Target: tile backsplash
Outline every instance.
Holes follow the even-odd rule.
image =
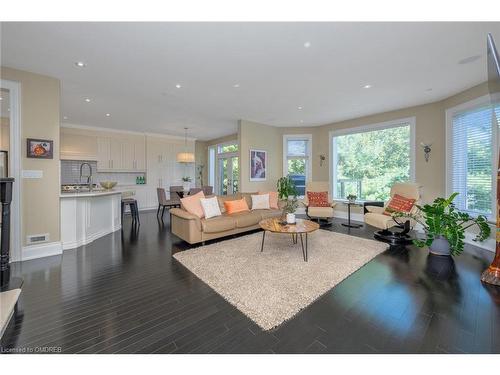
[[[135,185],[137,176],[145,176],[144,172],[130,173],[115,172],[107,173],[97,172],[97,161],[85,161],[61,160],[61,185],[69,184],[86,183],[85,179],[79,180],[80,172],[80,166],[83,162],[87,162],[92,166],[93,176],[93,182],[98,183],[101,181],[116,181],[120,185]],[[88,167],[84,167],[84,175],[88,175]]]

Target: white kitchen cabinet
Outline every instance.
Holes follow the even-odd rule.
[[[99,171],[105,171],[122,170],[122,140],[110,137],[97,137],[98,148],[97,167]]]
[[[62,128],[60,136],[60,160],[97,160],[98,154],[97,137],[92,135],[78,134],[75,130],[71,129]]]
[[[97,161],[98,171],[107,172],[119,171],[126,172],[145,171],[145,153],[144,136],[118,136],[114,137],[110,136],[100,136],[96,139],[98,144]]]
[[[146,139],[147,153],[147,184],[155,188],[150,190],[150,200],[157,204],[156,188],[160,187],[165,189],[168,197],[169,187],[172,185],[182,185],[182,176],[190,176],[194,182],[195,169],[194,164],[188,164],[178,163],[176,159],[178,153],[186,150],[183,139],[174,139],[159,137],[152,137],[148,136]],[[190,141],[187,145],[187,151],[194,152],[194,142]]]
[[[109,138],[103,137],[97,137],[97,167],[98,171],[111,170],[110,151],[110,142]]]

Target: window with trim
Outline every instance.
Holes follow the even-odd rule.
[[[492,218],[495,211],[496,175],[496,169],[498,154],[498,135],[500,124],[500,107],[492,105],[486,96],[454,108],[447,110],[447,182],[447,195],[457,192],[459,193],[454,202],[457,209],[476,216],[480,214]]]
[[[283,148],[284,152],[283,165],[283,169],[284,175],[289,175],[296,185],[299,196],[304,196],[305,192],[306,182],[310,179],[311,173],[311,159],[312,137],[310,134],[304,134],[300,135],[283,135]]]
[[[356,195],[359,200],[368,200],[385,201],[389,199],[391,186],[396,183],[409,181],[413,180],[414,162],[414,118],[400,120],[331,132],[332,178],[332,191],[334,199],[344,199],[351,194]]]

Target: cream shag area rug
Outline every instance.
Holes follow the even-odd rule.
[[[266,233],[264,252],[259,252],[263,233],[257,233],[196,248],[174,254],[174,257],[198,277],[265,330],[269,330],[288,320],[387,248],[387,244],[319,229],[309,235],[308,262],[304,262],[299,239],[298,243],[293,245],[291,235]]]

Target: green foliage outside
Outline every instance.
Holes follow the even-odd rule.
[[[356,195],[359,199],[370,200],[388,200],[391,186],[398,182],[408,181],[410,177],[410,125],[394,128],[346,135],[336,137],[337,161],[337,191],[340,198],[345,198],[350,194]]]
[[[305,175],[306,171],[306,160],[304,159],[289,159],[288,162],[288,173],[294,175]]]

